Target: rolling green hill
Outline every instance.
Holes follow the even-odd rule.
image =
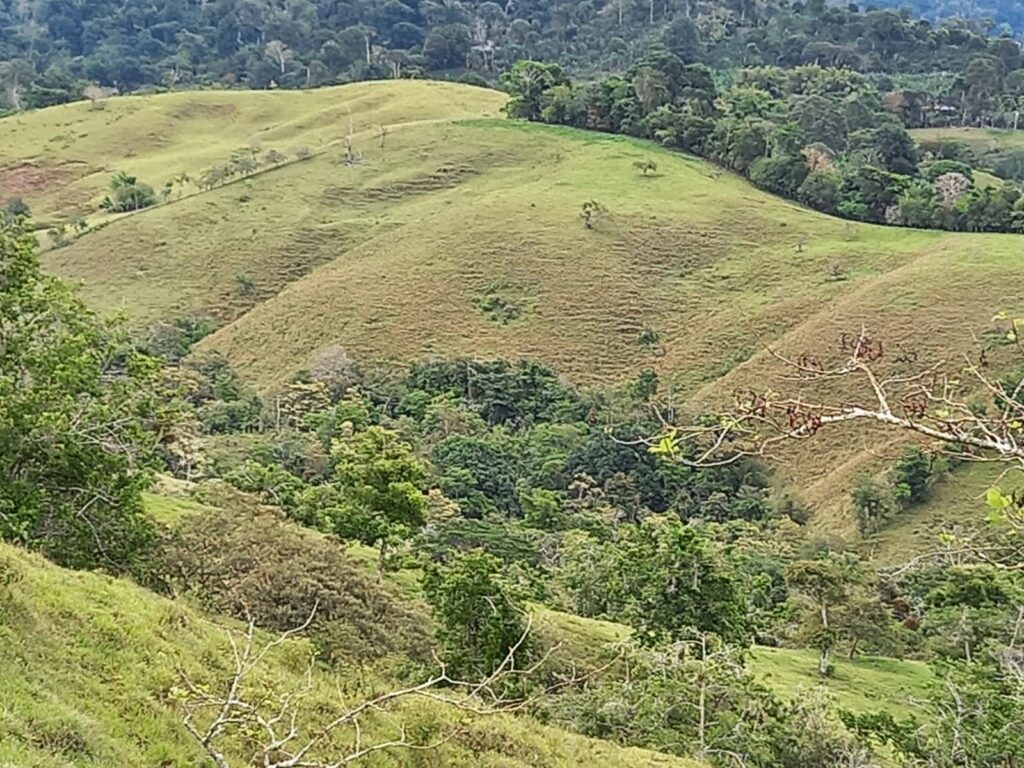
[[[405,81],[361,84],[307,93],[199,92],[108,100],[101,111],[77,104],[7,118],[0,146],[0,193],[20,193],[46,218],[71,217],[95,206],[113,169],[128,171],[157,186],[181,172],[196,173],[251,142],[293,154],[296,144],[308,146],[315,155],[209,191],[187,190],[181,200],[113,220],[90,216],[99,227],[44,258],[52,272],[83,283],[84,295],[101,310],[124,311],[139,325],[197,312],[215,317],[222,327],[199,346],[225,354],[247,380],[266,391],[306,366],[327,346],[340,344],[360,361],[396,364],[433,355],[524,356],[546,362],[581,385],[605,385],[625,381],[647,367],[657,368],[677,398],[701,407],[731,400],[733,391],[770,382],[779,370],[764,346],[838,356],[840,333],[868,324],[893,349],[912,349],[922,361],[959,355],[994,311],[1019,302],[1016,236],[943,233],[860,225],[820,215],[762,192],[707,163],[634,140],[497,119],[503,95],[469,86]],[[786,450],[777,465],[827,530],[852,532],[843,489],[859,471],[884,464],[897,447],[871,433],[836,432]],[[593,198],[608,211],[595,230],[582,226],[579,208]],[[514,306],[518,317],[503,323],[480,307],[495,298]],[[343,163],[350,114],[357,163]],[[654,158],[658,172],[645,177],[632,163]],[[653,331],[657,343],[641,344],[643,331]]]

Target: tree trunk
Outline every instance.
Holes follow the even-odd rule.
[[[851,645],[848,657],[851,661],[855,658],[859,642],[859,638],[855,637]]]
[[[386,554],[386,539],[382,538],[380,542],[379,553],[376,570],[376,579],[378,584],[382,583],[383,579]]]
[[[821,676],[827,677],[829,673],[829,668],[830,648],[823,644],[820,649],[820,653],[818,667],[818,671]]]
[[[649,24],[653,26],[654,20],[654,0],[649,0]]]

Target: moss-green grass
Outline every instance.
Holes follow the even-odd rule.
[[[101,113],[80,105],[18,116],[14,138],[6,137],[8,164],[34,155],[29,137],[47,136],[73,117],[85,138],[68,144],[46,141],[46,163],[95,162],[104,141],[135,142],[141,177],[201,168],[259,135],[267,147],[302,141],[322,149],[315,158],[117,220],[44,257],[49,270],[83,284],[84,297],[104,311],[123,311],[139,326],[184,313],[212,314],[223,326],[199,348],[224,353],[247,381],[266,391],[311,363],[322,348],[339,343],[362,362],[396,365],[430,356],[526,356],[549,364],[579,384],[607,386],[655,367],[677,399],[701,408],[730,401],[736,389],[783,385],[766,345],[825,358],[840,355],[839,336],[866,323],[892,349],[913,349],[923,362],[958,356],[995,310],[1018,308],[1021,241],[1017,236],[944,233],[864,225],[823,216],[757,190],[704,162],[634,139],[496,119],[503,95],[465,85],[404,82],[362,84],[308,93],[189,93],[111,101]],[[803,501],[817,511],[815,524],[830,532],[855,535],[844,492],[858,472],[879,467],[897,447],[876,433],[835,430],[782,452],[776,467]],[[477,307],[487,295],[498,295],[520,306],[520,317],[501,325]],[[579,207],[590,198],[603,203],[609,214],[594,231],[582,227]],[[361,163],[340,163],[350,107]],[[211,147],[197,156],[190,131],[173,129],[181,116],[189,116]],[[645,177],[632,166],[642,157],[657,160],[658,172]],[[40,196],[45,209],[62,213],[56,191]],[[658,344],[642,345],[637,338],[645,328],[657,332]],[[382,149],[376,126],[391,125]],[[104,121],[122,109],[128,115],[115,125]],[[831,265],[838,265],[846,280],[831,280]]]
[[[929,128],[915,129],[909,132],[917,142],[952,140],[963,142],[976,152],[983,153],[994,150],[1003,150],[1024,147],[1024,130],[965,127],[948,127],[944,128]]]
[[[0,197],[22,195],[38,217],[93,213],[114,172],[124,171],[157,188],[181,173],[197,176],[202,170],[223,162],[236,149],[258,145],[262,151],[273,149],[293,156],[299,146],[320,152],[340,141],[351,129],[359,142],[379,134],[380,125],[392,131],[406,123],[496,114],[505,97],[492,91],[442,83],[393,81],[305,91],[209,91],[112,98],[102,101],[98,110],[85,101],[11,116],[0,121]]]
[[[181,726],[172,692],[181,666],[197,679],[214,679],[229,651],[222,630],[185,604],[164,599],[127,582],[92,574],[66,571],[7,545],[0,545],[0,560],[21,578],[0,594],[0,686],[4,694],[0,710],[0,765],[22,768],[106,768],[113,766],[201,766],[200,755]],[[471,721],[452,741],[434,752],[390,752],[364,762],[372,768],[425,768],[434,766],[504,768],[567,768],[584,765],[623,768],[696,768],[696,763],[641,750],[621,749],[519,718],[497,717]],[[301,642],[270,658],[263,680],[280,693],[299,690],[303,684],[305,655]],[[307,704],[326,713],[341,703],[341,690],[352,691],[356,676],[319,669]],[[448,729],[456,723],[456,715],[426,701],[404,708],[397,717],[415,727]],[[360,673],[361,680],[379,690],[390,683],[385,669]],[[373,734],[392,736],[395,723],[378,719],[364,725]]]
[[[751,652],[750,667],[760,679],[782,696],[797,696],[802,692],[822,685],[831,693],[838,707],[857,713],[885,711],[898,718],[914,715],[920,716],[920,704],[924,701],[928,686],[932,680],[932,674],[926,663],[910,660],[900,660],[882,657],[862,656],[851,660],[844,657],[833,657],[833,673],[826,679],[817,674],[817,653],[812,650],[779,649],[758,647]]]

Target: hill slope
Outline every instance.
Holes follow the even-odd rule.
[[[317,156],[111,222],[45,258],[53,272],[83,282],[86,297],[105,310],[124,310],[140,325],[191,312],[213,315],[223,326],[200,347],[224,353],[250,382],[266,390],[308,365],[325,346],[341,344],[359,360],[398,363],[433,355],[526,356],[546,362],[581,384],[607,385],[628,379],[647,366],[660,370],[678,398],[703,406],[729,400],[736,389],[766,384],[778,369],[764,346],[837,355],[840,334],[867,323],[893,349],[913,349],[922,361],[958,355],[995,309],[1016,305],[1019,241],[1015,236],[941,233],[859,225],[814,213],[767,194],[701,161],[629,139],[478,117],[495,114],[503,96],[471,87],[417,82],[357,84],[313,93],[196,93],[111,101],[103,113],[129,112],[134,136],[164,136],[149,150],[144,142],[119,166],[153,182],[224,159],[228,151],[258,136],[288,143],[322,137]],[[783,454],[780,467],[828,529],[852,531],[841,489],[859,471],[885,462],[893,447],[873,434],[836,433]],[[45,163],[91,162],[112,129],[80,104],[17,117],[22,142],[5,148],[8,165],[27,150],[26,137],[50,134],[71,117],[84,120],[79,143],[49,143]],[[212,146],[196,157],[188,129],[163,135],[160,126],[174,114],[195,115]],[[581,225],[580,205],[595,198],[608,212],[594,230]],[[351,108],[357,164],[340,162]],[[658,172],[645,177],[632,166],[644,157],[657,160]],[[83,178],[82,194],[98,195],[104,175]],[[515,306],[507,323],[485,308],[503,302]],[[64,204],[56,190],[39,194],[45,211]],[[302,118],[280,121],[297,103],[309,106]],[[223,113],[223,99],[232,100],[238,121]],[[641,344],[643,331],[654,331],[657,343]],[[379,124],[391,125],[380,147]]]
[[[114,766],[199,765],[199,753],[182,727],[172,696],[180,665],[195,675],[208,675],[220,668],[229,649],[221,630],[182,603],[167,601],[129,583],[92,574],[66,571],[7,545],[0,545],[0,567],[18,578],[10,587],[0,589],[0,683],[4,691],[4,706],[0,712],[0,764],[38,768],[96,768]],[[508,768],[559,768],[579,765],[638,768],[697,768],[696,763],[640,750],[618,748],[521,719],[497,717],[475,722],[437,751],[392,752],[367,761],[367,765],[418,768],[441,766]],[[298,647],[294,652],[268,658],[268,681],[280,693],[302,688],[305,667]],[[339,684],[351,690],[353,681],[318,670],[310,704],[329,710],[338,703]],[[417,728],[443,728],[453,713],[425,703],[402,711]]]

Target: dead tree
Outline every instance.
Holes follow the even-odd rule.
[[[388,712],[397,704],[419,697],[475,715],[511,713],[525,709],[540,695],[580,681],[574,673],[563,676],[558,683],[533,696],[512,697],[508,692],[517,688],[514,681],[531,677],[557,649],[553,648],[538,661],[520,669],[517,665],[517,655],[529,636],[531,623],[494,671],[479,681],[464,681],[451,676],[444,664],[438,660],[439,672],[420,683],[397,689],[342,707],[325,720],[314,715],[313,710],[324,711],[322,702],[303,708],[313,689],[314,660],[311,655],[303,684],[298,690],[282,693],[269,692],[252,679],[263,675],[268,656],[310,627],[316,608],[302,625],[264,641],[251,618],[243,629],[225,628],[231,651],[228,676],[216,685],[200,684],[186,671],[180,670],[182,722],[185,728],[218,768],[237,768],[243,765],[258,765],[264,768],[338,768],[353,764],[372,754],[393,749],[427,750],[437,748],[457,734],[457,730],[442,734],[436,740],[426,743],[413,739],[400,723],[391,738],[368,739],[362,724],[368,716]],[[227,741],[243,738],[252,759],[235,762],[229,755]]]

